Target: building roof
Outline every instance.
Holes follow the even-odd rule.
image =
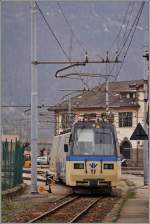
[[[144,81],[143,79],[141,80],[123,81],[119,81],[109,82],[109,107],[113,108],[116,107],[139,107],[139,103],[138,105],[137,99],[129,98],[120,98],[120,93],[127,92],[135,92],[140,89],[144,91]],[[71,98],[71,108],[74,109],[88,109],[105,108],[105,101],[106,97],[105,88],[105,83],[101,84],[102,85],[97,86],[91,90],[87,91],[83,91],[83,93],[81,94]],[[56,111],[67,110],[68,108],[68,99],[64,101],[59,103],[54,106],[51,107],[47,110],[52,111],[50,110]]]

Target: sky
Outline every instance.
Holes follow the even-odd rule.
[[[94,2],[80,2],[74,1],[60,2],[61,7],[75,34],[81,44],[79,45],[74,36],[71,37],[71,31],[63,16],[59,6],[56,2],[37,1],[45,17],[55,33],[59,41],[72,60],[85,60],[85,50],[88,54],[89,60],[100,60],[106,57],[106,52],[111,48],[113,41],[116,37],[120,29],[123,24],[123,20],[125,13],[129,6],[129,2],[100,2],[102,1]],[[29,105],[31,102],[31,16],[31,7],[30,2],[26,1],[9,1],[4,1],[2,4],[2,89],[2,101],[3,105]],[[69,79],[61,79],[55,78],[56,71],[65,66],[61,65],[38,65],[38,83],[39,105],[43,104],[48,105],[53,105],[60,101],[67,92],[60,91],[60,89],[82,89],[85,87],[81,81]],[[142,55],[144,51],[144,39],[145,31],[148,27],[148,4],[146,2],[139,22],[122,68],[119,74],[118,80],[123,80],[140,79],[144,77],[144,64]],[[37,58],[40,60],[67,60],[61,50],[58,44],[50,32],[38,10],[37,12]],[[88,65],[75,69],[79,72],[86,72],[106,74],[106,66],[102,64],[95,65],[93,64]],[[141,2],[132,2],[130,5],[131,21],[133,21]],[[96,85],[103,80],[99,79],[83,79],[90,88]],[[121,39],[121,36],[113,46],[110,55],[113,58]],[[121,32],[126,30],[124,25]],[[74,70],[68,70],[69,73]]]

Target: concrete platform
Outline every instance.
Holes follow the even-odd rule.
[[[137,177],[131,175],[127,175],[126,178],[133,181],[133,182],[136,186],[135,191],[136,194],[134,198],[129,198],[124,205],[122,210],[120,214],[120,218],[117,221],[117,223],[149,223],[149,209],[148,186],[142,186],[144,185],[144,181],[143,177]]]

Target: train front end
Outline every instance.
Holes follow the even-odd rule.
[[[112,188],[117,186],[120,179],[121,173],[121,167],[119,154],[117,144],[117,139],[114,128],[111,124],[105,123],[97,125],[95,123],[87,122],[79,122],[74,125],[71,137],[70,136],[69,149],[70,153],[66,158],[66,185],[71,186],[75,189],[83,188],[86,189],[93,189],[111,192]]]

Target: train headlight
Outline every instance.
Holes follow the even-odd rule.
[[[104,164],[104,169],[114,169],[114,164]]]
[[[84,163],[74,163],[74,169],[84,169]]]

